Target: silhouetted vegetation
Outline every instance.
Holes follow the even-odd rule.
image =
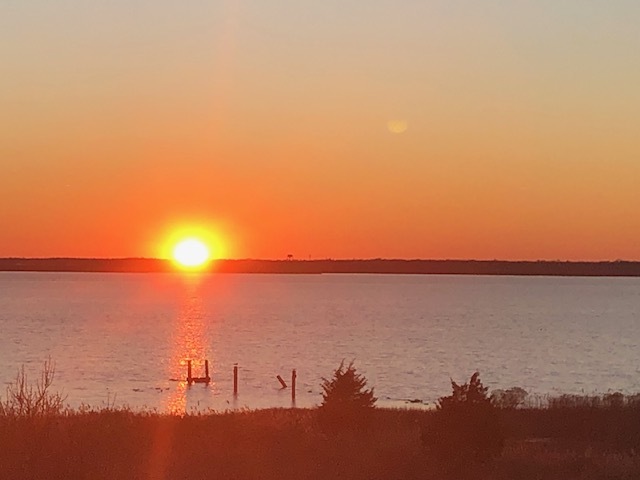
[[[322,427],[334,430],[343,428],[362,427],[366,425],[369,419],[368,412],[374,406],[377,399],[374,395],[373,389],[366,389],[367,379],[356,371],[353,361],[346,368],[343,360],[330,379],[323,378],[321,386],[323,390],[323,400],[319,408],[319,417]]]
[[[513,387],[506,390],[496,390],[492,391],[490,398],[493,405],[498,408],[505,409],[511,409],[523,406],[528,393],[523,389],[519,387]]]
[[[500,455],[504,442],[504,438],[496,408],[492,404],[491,399],[487,394],[488,389],[481,383],[478,372],[475,372],[468,383],[459,385],[452,380],[452,395],[439,398],[436,412],[430,417],[423,429],[422,440],[429,455],[445,473],[459,474],[463,471],[485,464]]]
[[[3,400],[0,412],[0,479],[139,479],[162,478],[305,479],[395,480],[442,479],[442,472],[457,473],[453,478],[472,478],[476,480],[587,480],[640,478],[640,407],[636,397],[613,393],[597,397],[565,396],[548,400],[546,408],[529,408],[520,404],[495,408],[477,374],[462,386],[452,382],[452,394],[441,398],[435,410],[374,409],[375,396],[355,369],[341,365],[327,381],[323,406],[316,409],[275,409],[175,416],[108,408],[98,411],[86,408],[76,411],[59,408],[61,397],[51,391],[53,367],[50,362],[44,366],[48,381],[30,384],[21,372]],[[369,419],[366,430],[344,428],[329,435],[318,424],[327,404],[344,405],[343,398],[351,398],[359,411],[366,411]],[[32,400],[15,400],[23,398],[48,398],[52,408],[27,410],[16,407]],[[449,468],[437,458],[460,463],[466,468]],[[493,433],[488,418],[503,429]],[[493,446],[480,446],[480,439]],[[29,396],[40,391],[47,395]],[[496,441],[503,438],[504,447]]]
[[[216,260],[209,265],[207,269],[220,273],[264,273],[305,274],[338,273],[407,274],[505,275],[602,276],[640,276],[640,262],[625,261],[605,262],[531,261],[514,261],[446,260],[409,260],[387,259],[335,260],[330,259],[312,260],[297,260],[288,257],[282,260],[257,260],[253,259],[231,260]],[[0,258],[0,271],[96,272],[175,272],[175,266],[170,260],[143,258],[106,259],[63,258]]]
[[[334,372],[331,379],[322,378],[323,400],[320,408],[329,409],[360,409],[373,407],[378,398],[374,397],[373,389],[365,389],[367,382],[362,375],[358,373],[352,361],[345,369],[344,360]]]
[[[567,395],[548,399],[547,406],[543,408],[524,408],[500,411],[502,422],[510,438],[547,438],[555,442],[586,445],[613,451],[626,453],[640,451],[640,405],[637,395],[627,396],[618,392],[599,396],[589,396]]]
[[[55,377],[55,364],[49,359],[44,362],[40,377],[36,382],[30,382],[23,366],[18,370],[15,380],[7,385],[5,398],[0,401],[0,415],[15,417],[26,417],[59,415],[63,411],[65,398],[60,393],[52,391],[51,387]]]
[[[228,478],[239,479],[279,479],[298,478],[307,480],[346,479],[358,480],[443,479],[440,469],[425,452],[420,440],[421,426],[438,414],[434,411],[377,409],[370,409],[371,422],[366,431],[348,430],[329,435],[317,427],[319,409],[278,409],[199,415],[173,416],[115,410],[74,412],[42,417],[17,417],[0,415],[0,479],[37,479],[80,478],[126,480],[157,478],[186,479]],[[619,435],[614,431],[622,424],[627,424],[626,431],[640,431],[638,416],[625,407],[611,416],[612,410],[603,407],[599,411],[602,417],[594,418],[582,411],[539,409],[497,410],[499,419],[505,427],[506,441],[502,452],[489,467],[470,469],[470,477],[476,480],[557,480],[640,479],[640,454],[613,441]]]

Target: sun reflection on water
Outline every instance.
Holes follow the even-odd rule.
[[[213,392],[215,385],[214,379],[208,386],[199,385],[189,386],[186,381],[188,360],[192,361],[193,376],[204,376],[205,365],[205,359],[209,359],[210,376],[214,362],[207,344],[207,334],[202,303],[199,286],[199,276],[185,276],[185,296],[174,324],[172,342],[172,350],[170,362],[170,377],[177,380],[177,385],[167,400],[166,409],[169,413],[182,415],[187,412],[189,391],[190,388],[206,388]]]

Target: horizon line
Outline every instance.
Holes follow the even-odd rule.
[[[294,262],[316,262],[320,261],[345,262],[362,261],[367,262],[372,261],[419,262],[490,262],[513,263],[640,263],[640,260],[620,259],[579,260],[559,259],[513,259],[509,260],[505,259],[453,258],[440,259],[434,258],[391,258],[380,257],[358,258],[333,258],[329,257],[323,258],[255,258],[247,257],[245,258],[221,258],[211,259],[208,263],[221,262],[246,261],[267,262],[283,262],[287,263]],[[10,256],[6,257],[0,257],[0,261],[7,260],[24,260],[29,261],[36,260],[70,260],[93,261],[121,261],[132,260],[155,261],[173,261],[169,258],[151,257],[82,257],[60,256],[32,257]]]

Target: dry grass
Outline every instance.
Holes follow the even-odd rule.
[[[263,410],[262,411],[179,417],[116,411],[90,412],[52,417],[0,417],[0,472],[3,478],[86,478],[96,479],[201,478],[273,479],[290,478],[350,478],[354,479],[421,478],[414,465],[420,454],[418,427],[412,417],[399,412],[378,412],[379,425],[366,432],[345,432],[329,435],[323,433],[316,427],[316,410]]]
[[[434,411],[390,409],[368,409],[367,422],[348,422],[346,427],[325,429],[317,409],[275,409],[183,416],[161,415],[153,412],[139,413],[110,407],[97,411],[87,408],[74,411],[63,409],[61,396],[49,391],[55,370],[49,361],[39,381],[32,387],[22,369],[0,404],[0,479],[89,479],[93,480],[180,479],[323,479],[378,480],[395,479],[443,479],[437,466],[455,474],[457,479],[534,480],[553,480],[640,479],[640,419],[640,403],[634,398],[611,397],[608,401],[570,398],[548,403],[548,408],[498,409],[495,418],[508,439],[505,448],[496,460],[486,465],[471,464],[464,468],[450,468],[427,454],[422,439],[424,435],[443,436],[427,429]],[[444,458],[457,458],[455,467],[466,459],[445,454]]]
[[[425,455],[420,440],[421,426],[430,412],[376,409],[371,423],[363,430],[349,430],[328,434],[318,427],[316,410],[296,410],[280,409],[179,417],[114,409],[34,417],[0,415],[0,477],[10,479],[275,479],[436,479],[440,477]],[[523,438],[522,431],[513,431],[502,455],[492,466],[470,472],[469,478],[516,479],[640,479],[640,458],[633,449],[605,443],[565,437]],[[551,410],[534,412],[539,422]],[[515,421],[511,411],[506,423]]]

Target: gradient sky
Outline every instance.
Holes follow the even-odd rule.
[[[169,237],[191,226],[210,230],[223,257],[284,258],[289,252],[299,258],[319,258],[640,259],[640,3],[636,0],[403,0],[303,1],[35,0],[0,0],[0,256],[59,256],[106,257],[157,256]]]

